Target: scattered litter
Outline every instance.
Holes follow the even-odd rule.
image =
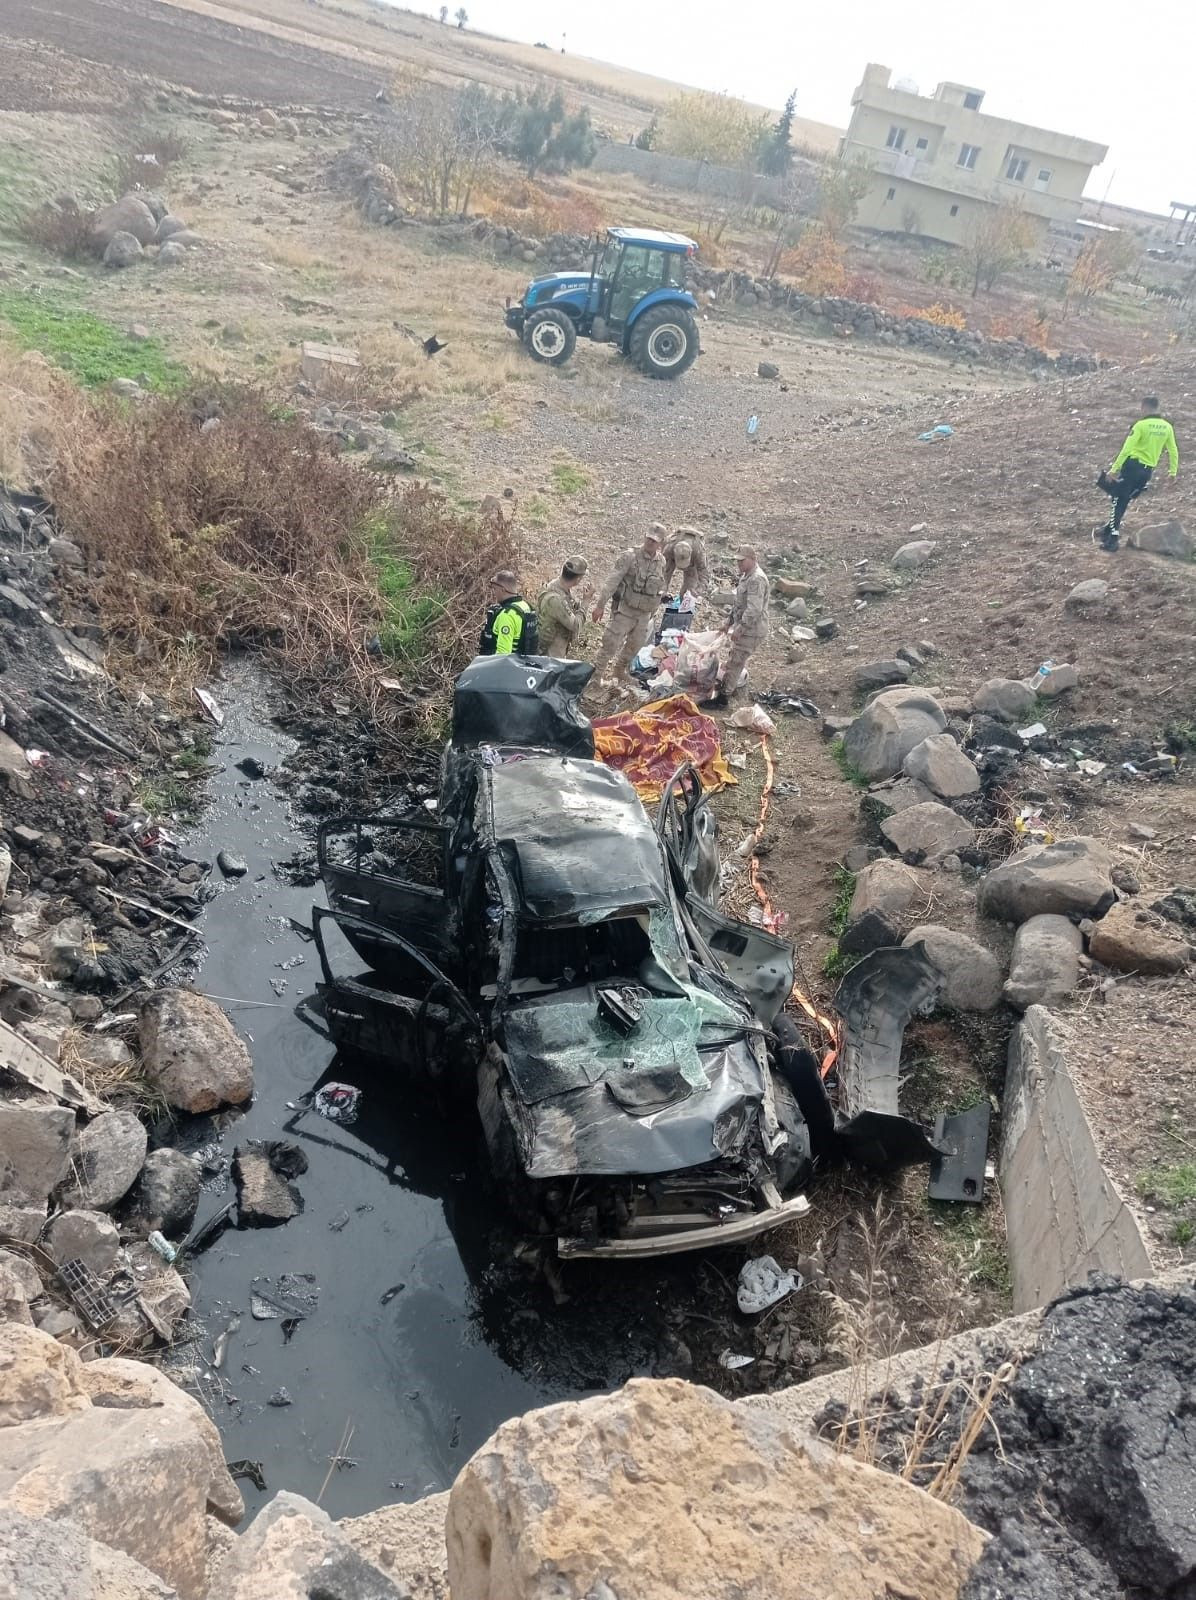
[[[314,940],[314,934],[310,926],[303,923],[294,918],[287,917],[287,921],[292,931],[300,937],[304,942],[310,942]]]
[[[218,1334],[213,1343],[212,1367],[219,1371],[224,1364],[229,1340],[232,1334],[238,1331],[240,1326],[240,1317],[233,1317],[225,1328]]]
[[[235,1479],[245,1479],[252,1482],[255,1488],[262,1492],[266,1492],[267,1484],[261,1463],[245,1459],[241,1459],[236,1461],[227,1463],[227,1469],[231,1477]]]
[[[380,1305],[385,1306],[399,1294],[405,1287],[405,1283],[401,1282],[392,1286],[385,1291],[380,1298]]]
[[[762,1312],[801,1288],[804,1282],[799,1272],[783,1270],[772,1256],[766,1255],[746,1261],[740,1271],[737,1292],[737,1303],[740,1311],[746,1314],[756,1314]]]
[[[255,1277],[251,1284],[250,1309],[255,1320],[282,1320],[296,1323],[313,1314],[318,1306],[320,1290],[314,1274],[283,1272],[275,1279],[268,1276]]]
[[[348,1224],[350,1220],[350,1213],[346,1210],[341,1213],[330,1221],[328,1226],[330,1231],[339,1232],[343,1230]]]
[[[288,1390],[284,1386],[275,1391],[268,1399],[267,1404],[272,1407],[280,1408],[290,1406],[293,1402]]]
[[[1015,831],[1040,844],[1052,844],[1056,837],[1048,828],[1040,812],[1033,807],[1023,807],[1014,821]]]
[[[1127,773],[1135,776],[1140,775],[1139,768],[1133,763],[1128,761],[1121,764],[1121,769]]]
[[[350,1125],[357,1119],[361,1090],[353,1086],[337,1082],[330,1082],[321,1087],[314,1095],[312,1105],[318,1114],[342,1125]]]
[[[218,727],[224,726],[224,712],[209,692],[197,686],[194,690],[195,696],[208,718]]]
[[[754,704],[749,707],[742,707],[736,710],[729,719],[731,726],[748,729],[765,736],[775,734],[775,725],[760,705]]]
[[[796,642],[812,642],[816,640],[817,634],[813,628],[803,625],[792,625],[790,632],[791,639]]]
[[[178,1252],[175,1246],[157,1229],[149,1233],[148,1242],[157,1254],[166,1262],[173,1263],[177,1257]]]
[[[937,438],[949,437],[953,435],[954,430],[949,424],[938,424],[928,431],[918,435],[919,441],[931,441]]]
[[[743,753],[737,752],[726,756],[727,763],[733,770],[740,771],[745,770],[747,763],[747,758]]]
[[[754,438],[757,434],[759,426],[759,417],[754,414],[747,419],[746,432],[748,438]]]
[[[1089,758],[1077,761],[1077,767],[1080,772],[1090,776],[1096,776],[1106,770],[1107,763]]]
[[[766,706],[771,710],[778,710],[785,714],[798,714],[811,719],[820,719],[822,714],[818,706],[811,700],[805,697],[789,695],[779,691],[771,690],[759,695],[759,703]]]
[[[100,1332],[117,1318],[117,1309],[97,1275],[79,1258],[71,1258],[58,1269],[57,1276],[72,1303],[95,1332]]]
[[[25,758],[29,765],[36,768],[43,766],[49,761],[49,756],[48,752],[38,749],[28,748],[25,751]]]
[[[1018,729],[1019,738],[1027,741],[1044,736],[1047,731],[1045,724],[1039,721],[1027,727]]]
[[[756,1358],[751,1356],[738,1354],[727,1348],[718,1357],[719,1365],[728,1370],[736,1370],[753,1364]]]

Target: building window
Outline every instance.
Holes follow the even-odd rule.
[[[921,137],[916,140],[915,150],[920,151],[925,151],[928,147],[928,139],[925,137]]]
[[[1051,169],[1039,169],[1034,186],[1037,191],[1044,191],[1048,189],[1052,175]]]
[[[905,140],[907,136],[907,130],[896,125],[891,125],[886,141],[887,147],[896,151],[901,151],[904,147]]]
[[[1006,179],[1019,183],[1024,182],[1028,172],[1029,164],[1028,159],[1013,155],[1008,159],[1005,175]]]
[[[960,148],[957,165],[968,170],[974,169],[980,152],[980,148],[963,142]]]
[[[950,206],[950,216],[954,217],[958,215],[959,209],[958,203]]]
[[[979,109],[983,98],[982,92],[973,91],[965,93],[963,101],[964,108],[975,111]]]

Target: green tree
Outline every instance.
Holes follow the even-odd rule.
[[[463,30],[469,19],[467,10],[462,6],[455,12],[455,18],[458,29]]]
[[[530,178],[541,170],[565,172],[576,166],[590,166],[597,150],[588,108],[583,107],[570,114],[559,89],[551,93],[541,83],[530,94],[522,91],[504,98],[503,113],[499,120],[499,146],[521,164]]]
[[[758,150],[762,139],[768,135],[766,118],[754,112],[742,101],[726,95],[703,91],[694,91],[676,96],[665,109],[660,148],[670,154],[732,167],[741,166]]]
[[[771,176],[783,176],[790,170],[793,159],[791,140],[797,93],[795,88],[786,100],[782,114],[763,142],[761,150],[760,171]]]

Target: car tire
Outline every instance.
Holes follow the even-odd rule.
[[[647,376],[668,379],[679,377],[691,366],[699,352],[699,337],[696,323],[687,308],[674,304],[664,304],[652,307],[642,313],[632,328],[629,344],[629,354],[634,364]]]
[[[548,365],[563,366],[573,355],[577,337],[576,328],[571,318],[565,311],[549,307],[532,312],[526,319],[522,337],[525,345],[533,359]]]

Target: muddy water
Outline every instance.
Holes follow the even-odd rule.
[[[247,876],[222,882],[203,916],[207,947],[194,981],[223,1004],[250,1044],[256,1073],[253,1106],[223,1128],[215,1156],[225,1163],[202,1200],[201,1222],[232,1198],[226,1164],[236,1144],[250,1138],[289,1138],[302,1148],[310,1166],[297,1181],[305,1211],[283,1227],[226,1230],[191,1264],[194,1310],[206,1333],[182,1359],[192,1362],[230,1458],[260,1461],[270,1493],[283,1487],[316,1498],[336,1517],[448,1487],[463,1461],[502,1420],[539,1402],[614,1386],[637,1372],[675,1370],[676,1333],[695,1338],[682,1308],[703,1302],[709,1267],[688,1257],[666,1268],[570,1267],[567,1304],[557,1306],[543,1281],[518,1263],[473,1127],[450,1126],[357,1062],[334,1058],[333,1048],[296,1015],[295,1004],[315,987],[319,959],[289,921],[307,922],[319,889],[290,886],[274,867],[310,845],[290,813],[284,788],[244,777],[235,764],[248,756],[275,768],[294,748],[270,721],[270,684],[242,669],[215,688],[227,716],[216,743],[211,809],[188,843],[192,854],[211,861],[224,848],[247,862]],[[311,1273],[320,1287],[318,1306],[286,1339],[279,1320],[254,1320],[250,1310],[251,1282],[283,1273]],[[334,1078],[363,1090],[358,1120],[344,1128],[296,1105],[311,1089]],[[223,1364],[213,1369],[213,1339],[232,1323]],[[209,1123],[182,1133],[196,1146],[212,1137]],[[241,1482],[250,1509],[266,1498],[249,1483]],[[269,1404],[282,1388],[291,1404]]]

